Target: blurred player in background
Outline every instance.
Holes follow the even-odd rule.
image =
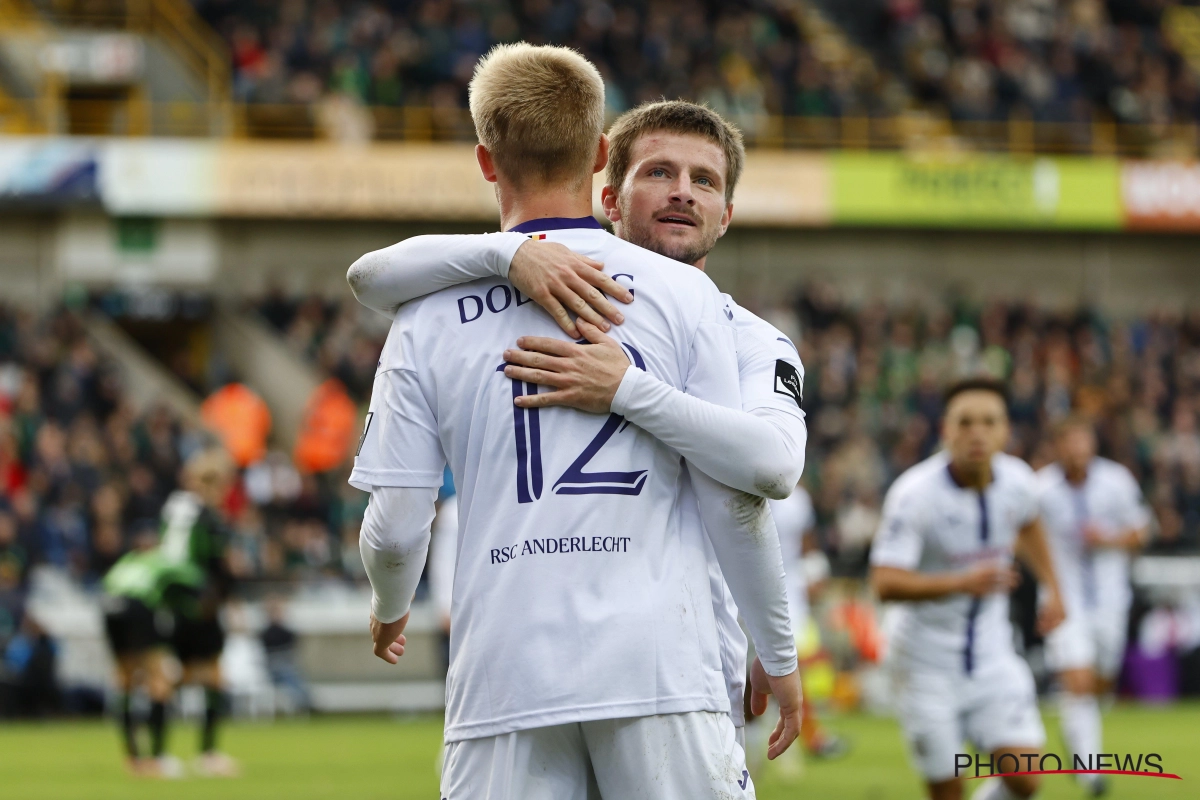
[[[815,542],[816,516],[810,495],[803,486],[798,486],[789,497],[769,503],[779,534],[787,580],[789,610],[797,643],[797,648],[803,676],[805,662],[818,654],[821,645],[819,628],[811,613],[810,596],[829,575],[828,560]],[[802,744],[808,753],[819,758],[835,758],[847,753],[848,745],[841,737],[824,730],[806,688],[804,698],[801,737]]]
[[[204,574],[193,563],[168,560],[156,545],[153,534],[138,537],[133,550],[116,562],[103,579],[105,633],[116,662],[120,724],[129,769],[135,774],[170,778],[181,777],[183,770],[179,760],[165,753],[167,726],[167,704],[173,691],[172,670],[168,648],[172,612],[185,613],[196,601],[204,581]],[[141,689],[151,702],[147,721],[150,735],[149,760],[142,756],[137,739],[138,722],[134,708],[134,692]]]
[[[192,608],[176,615],[172,644],[182,667],[182,685],[199,685],[204,690],[205,708],[200,739],[200,755],[194,768],[203,775],[236,776],[238,769],[233,759],[217,750],[217,728],[225,704],[219,661],[226,640],[219,613],[231,590],[232,578],[226,559],[228,532],[220,514],[233,477],[233,465],[223,450],[211,449],[192,455],[182,469],[182,489],[169,496],[162,510],[160,551],[166,560],[174,564],[191,564],[204,574],[198,602]]]
[[[557,244],[507,232],[469,236],[417,236],[362,258],[347,276],[360,303],[389,315],[405,302],[450,285],[492,276],[508,277],[515,287],[549,312],[567,334],[578,339],[581,331],[593,347],[569,349],[558,339],[524,336],[506,357],[515,366],[512,375],[554,390],[522,398],[528,407],[560,405],[587,410],[598,405],[621,415],[677,450],[695,466],[726,485],[760,497],[785,498],[802,475],[807,434],[802,409],[803,368],[796,348],[782,332],[723,295],[736,329],[741,411],[721,409],[663,385],[651,386],[612,339],[600,333],[623,318],[604,293],[630,303],[634,294],[601,271],[603,265]],[[733,213],[733,194],[746,157],[740,132],[711,109],[679,100],[645,104],[617,118],[610,130],[610,155],[603,203],[616,235],[648,250],[703,270],[709,253],[727,229]],[[743,742],[747,639],[738,622],[738,612],[714,558],[710,555],[712,590],[734,723]],[[580,316],[577,326],[566,309]]]
[[[925,779],[931,800],[957,800],[963,793],[963,779],[956,775],[956,757],[967,739],[983,754],[1039,752],[1045,740],[1032,673],[1013,648],[1007,596],[1018,580],[1012,561],[1015,554],[1031,569],[1045,593],[1038,627],[1046,634],[1063,620],[1063,609],[1052,560],[1039,517],[1037,477],[1025,462],[1002,452],[1010,436],[1005,385],[989,378],[972,378],[953,385],[946,391],[941,434],[944,450],[902,473],[886,495],[880,529],[871,553],[871,583],[882,600],[903,603],[890,623],[888,656],[895,683],[897,711],[914,762]],[[1038,788],[1038,777],[1023,775],[990,780],[972,796],[977,800],[1002,800],[1033,797]]]
[[[1062,591],[1067,620],[1046,638],[1048,665],[1057,672],[1062,733],[1069,749],[1087,762],[1091,755],[1102,752],[1100,698],[1113,690],[1124,652],[1131,595],[1129,571],[1130,556],[1146,542],[1150,518],[1136,480],[1126,467],[1097,455],[1097,438],[1090,420],[1072,416],[1059,425],[1055,439],[1057,461],[1039,471],[1042,517],[1047,531]],[[1103,775],[1078,776],[1094,797],[1107,791]]]

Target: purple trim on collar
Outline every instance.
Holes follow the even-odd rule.
[[[952,485],[960,489],[965,489],[966,487],[958,481],[952,470],[950,462],[947,462],[945,472],[946,475]]]
[[[958,481],[951,468],[952,464],[948,461],[944,472],[951,484],[957,488],[965,490],[976,491],[978,490],[971,489]],[[996,476],[993,469],[992,478],[988,485],[985,489],[990,488],[996,481]]]
[[[544,231],[568,229],[593,229],[604,230],[601,225],[593,216],[578,218],[562,218],[558,217],[542,218],[527,221],[512,227],[508,232],[529,233]]]

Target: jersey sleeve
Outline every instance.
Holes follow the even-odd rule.
[[[1021,516],[1019,526],[1023,528],[1041,517],[1042,513],[1042,506],[1041,499],[1042,493],[1041,484],[1036,473],[1025,463],[1017,459],[1013,459],[1018,470],[1020,485],[1019,492]]]
[[[509,266],[516,252],[528,239],[524,234],[511,232],[464,235],[425,235],[411,237],[391,246],[363,255],[351,266],[347,274],[347,280],[357,300],[363,305],[390,316],[404,303],[448,287],[491,276],[507,278]]]
[[[748,411],[760,408],[773,408],[803,420],[804,415],[801,406],[803,391],[804,370],[797,351],[790,341],[780,333],[776,339],[766,340],[767,330],[762,332],[739,329],[736,336],[743,409]]]
[[[796,486],[804,466],[804,446],[806,435],[802,418],[767,408],[759,408],[752,411],[726,407],[683,392],[639,369],[630,366],[611,404],[612,409],[682,455],[696,468],[727,486],[759,496],[777,499],[787,496]],[[708,381],[714,377],[710,374],[703,379]]]
[[[724,302],[713,288],[705,299],[698,323],[687,346],[688,360],[683,387],[686,394],[732,409],[741,409],[740,385],[738,371],[736,334],[731,314],[727,317]]]
[[[744,620],[764,669],[772,676],[788,675],[797,669],[797,654],[786,590],[786,576],[777,531],[766,500],[731,489],[702,474],[691,471],[702,520],[715,556],[734,600]]]
[[[422,390],[413,355],[415,344],[412,334],[412,311],[397,318],[389,335],[381,361],[381,371],[376,375],[371,400],[349,482],[353,486],[365,491],[378,487],[441,487],[446,463],[439,436],[437,419]]]
[[[416,588],[426,563],[437,494],[437,490],[430,487],[381,487],[372,492],[360,531],[359,548],[365,570],[372,587],[372,614],[381,622],[388,623],[396,621],[408,613]]]
[[[803,467],[803,424],[801,419],[799,433],[775,418],[767,418],[742,410],[740,390],[742,383],[737,356],[736,334],[722,302],[708,305],[686,350],[688,354],[684,392],[633,366],[626,373],[610,407],[685,457],[696,469],[730,487],[759,496],[775,498],[787,496],[796,485]]]
[[[1125,467],[1120,467],[1119,476],[1119,491],[1122,499],[1121,510],[1121,526],[1126,529],[1144,529],[1150,524],[1151,516],[1140,487],[1131,473]]]
[[[873,566],[891,567],[914,571],[919,565],[924,543],[919,506],[909,492],[899,491],[895,487],[889,492],[883,508],[882,519],[871,550],[870,561]]]

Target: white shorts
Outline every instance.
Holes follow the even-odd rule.
[[[964,743],[969,740],[980,753],[991,753],[1002,747],[1037,749],[1045,744],[1045,733],[1037,703],[1036,688],[1031,672],[1023,660],[1015,655],[997,663],[982,665],[970,676],[958,671],[937,671],[896,665],[892,669],[898,714],[914,767],[931,783],[954,778],[955,755],[964,752]]]
[[[1048,666],[1057,672],[1075,669],[1093,669],[1102,679],[1113,680],[1119,673],[1124,657],[1128,619],[1128,612],[1093,610],[1088,612],[1068,615],[1067,619],[1046,637],[1046,654]]]
[[[577,723],[518,731],[497,736],[446,743],[441,780],[441,797],[445,800],[599,800],[606,797],[622,800],[700,800],[721,798],[752,799],[756,794],[728,713],[693,712]]]

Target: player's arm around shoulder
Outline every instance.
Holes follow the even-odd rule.
[[[623,316],[609,300],[608,295],[624,303],[632,302],[633,294],[603,272],[603,263],[581,255],[558,243],[533,239],[516,231],[481,234],[416,236],[361,257],[348,269],[347,280],[359,303],[390,316],[403,303],[445,288],[492,276],[509,279],[516,289],[545,309],[568,335],[577,338],[581,335],[567,310],[604,330],[623,321]]]
[[[448,287],[495,275],[505,277],[514,254],[529,239],[521,234],[500,232],[468,235],[423,235],[411,237],[389,246],[363,255],[352,264],[347,273],[347,281],[357,300],[363,305],[390,316],[404,303]]]

